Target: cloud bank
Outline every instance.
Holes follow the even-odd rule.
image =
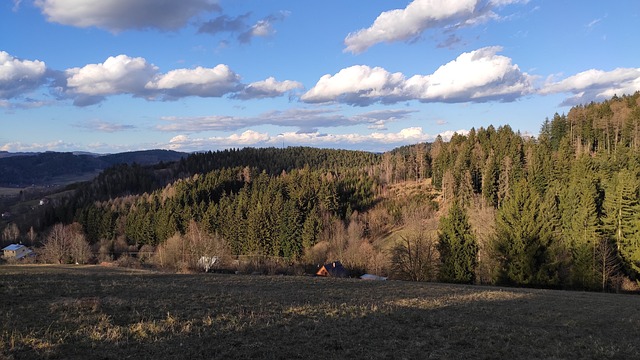
[[[640,90],[640,68],[618,68],[611,71],[606,71],[591,69],[566,78],[557,82],[549,81],[540,91],[541,94],[563,93],[570,93],[575,95],[564,100],[561,105],[566,106],[572,106],[580,104],[584,104],[593,101],[600,101],[608,99],[615,95],[632,94]]]
[[[302,87],[300,83],[288,80],[280,82],[271,76],[265,80],[246,85],[241,82],[241,77],[230,69],[228,65],[220,64],[212,68],[198,67],[190,69],[175,69],[163,74],[159,72],[158,67],[149,63],[143,58],[139,57],[133,58],[126,55],[119,55],[114,57],[110,57],[102,63],[86,65],[80,68],[72,68],[65,71],[66,83],[62,92],[74,99],[74,104],[80,106],[92,105],[104,100],[106,96],[126,94],[151,100],[175,100],[187,97],[221,97],[227,95],[233,98],[244,100],[256,99],[280,96],[292,90]]]
[[[410,127],[395,133],[382,133],[376,132],[368,134],[358,134],[354,133],[344,134],[326,134],[318,132],[309,133],[289,132],[282,133],[275,136],[268,133],[262,133],[252,130],[248,130],[241,133],[218,137],[196,138],[185,135],[179,135],[172,138],[166,148],[178,151],[190,151],[203,148],[218,149],[242,146],[267,147],[272,146],[278,147],[283,145],[288,146],[307,146],[326,147],[346,149],[358,149],[368,151],[385,151],[403,145],[432,141],[439,135],[445,140],[449,140],[454,133],[467,134],[468,130],[449,131],[434,135],[425,133],[421,127]]]
[[[227,96],[232,99],[245,100],[273,98],[289,94],[290,98],[311,104],[341,103],[357,106],[366,106],[377,103],[388,104],[411,101],[446,103],[485,102],[495,101],[506,102],[514,101],[524,96],[556,94],[569,94],[560,105],[569,106],[608,99],[615,95],[631,94],[640,90],[640,68],[618,68],[610,71],[591,69],[560,79],[549,77],[544,83],[538,84],[538,77],[524,72],[508,57],[500,54],[502,47],[494,46],[463,53],[453,60],[441,66],[431,74],[407,76],[400,72],[391,72],[383,68],[358,65],[345,68],[336,73],[321,76],[314,86],[303,93],[304,84],[293,80],[277,80],[272,77],[246,84],[227,64],[219,64],[213,67],[178,68],[161,73],[159,68],[142,57],[132,57],[123,54],[109,57],[102,63],[89,64],[60,71],[48,68],[44,61],[18,58],[4,51],[0,51],[0,109],[27,109],[51,105],[61,100],[71,99],[76,106],[87,106],[99,103],[108,97],[125,94],[151,101],[170,101],[190,97],[210,98]],[[56,99],[43,98],[41,94],[33,96],[36,91],[47,87]],[[384,123],[368,125],[378,129],[384,129]]]
[[[312,103],[338,102],[362,106],[377,102],[384,103],[395,103],[400,101],[415,100],[426,102],[447,102],[451,103],[464,102],[512,101],[524,95],[534,92],[534,77],[522,71],[507,57],[496,54],[503,49],[499,47],[487,47],[459,55],[455,60],[441,66],[431,75],[417,75],[407,78],[401,73],[391,73],[380,67],[371,68],[363,65],[349,67],[333,75],[324,75],[313,88],[301,96],[302,101]]]
[[[340,113],[338,109],[315,109],[291,109],[283,111],[269,111],[254,117],[220,116],[221,115],[196,117],[166,117],[162,118],[167,124],[157,126],[156,130],[171,132],[183,132],[192,133],[208,131],[234,131],[255,126],[270,125],[298,128],[298,133],[310,133],[317,132],[317,128],[340,127],[359,125],[367,125],[370,129],[385,130],[387,123],[407,119],[415,110],[398,109],[388,110],[380,110],[362,113],[352,116],[346,116]]]

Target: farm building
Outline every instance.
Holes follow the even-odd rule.
[[[348,277],[348,272],[342,265],[339,261],[334,261],[336,262],[329,263],[322,266],[316,273],[317,276],[332,277]]]
[[[4,259],[14,259],[18,260],[30,255],[33,252],[28,248],[21,244],[12,244],[2,249]]]

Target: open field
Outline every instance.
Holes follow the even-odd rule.
[[[18,359],[45,358],[83,359],[160,358],[201,358],[288,359],[292,358],[413,359],[627,359],[640,357],[640,296],[401,282],[373,282],[351,279],[340,279],[203,274],[184,275],[92,266],[33,266],[0,266],[0,358]]]

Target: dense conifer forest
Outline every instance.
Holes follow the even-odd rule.
[[[354,274],[368,272],[405,279],[575,289],[604,290],[637,289],[640,268],[640,93],[572,108],[567,114],[556,114],[542,123],[538,137],[525,136],[507,126],[472,129],[466,134],[456,134],[447,142],[438,137],[433,143],[405,146],[382,154],[300,147],[255,149],[249,148],[193,154],[174,163],[161,163],[153,166],[117,165],[106,170],[93,180],[70,188],[69,195],[34,213],[30,218],[5,225],[24,238],[35,231],[32,241],[47,247],[48,229],[55,224],[72,224],[92,248],[94,258],[114,260],[126,253],[150,254],[150,262],[179,269],[192,266],[202,255],[219,256],[232,260],[244,256],[274,259],[286,264],[319,264],[340,259]]]

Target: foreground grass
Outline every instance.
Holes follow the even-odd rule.
[[[372,358],[541,359],[614,359],[637,358],[640,353],[640,297],[626,295],[464,286],[425,283],[383,282],[297,277],[275,277],[207,274],[179,275],[96,267],[26,266],[1,266],[0,271],[0,358],[18,359],[45,358],[80,359],[163,358],[274,358]]]

